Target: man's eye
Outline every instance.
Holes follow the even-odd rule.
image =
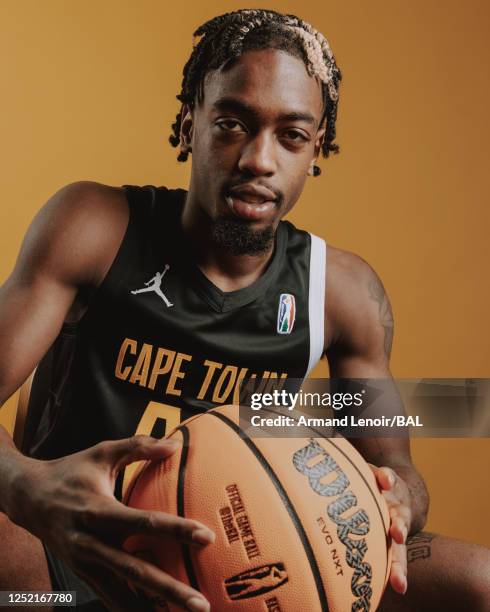
[[[308,139],[303,133],[296,130],[289,130],[284,133],[284,134],[288,140],[296,142],[304,141],[305,143]]]
[[[217,123],[217,125],[224,131],[231,132],[235,132],[244,131],[244,128],[242,124],[237,121],[233,120],[223,120]]]

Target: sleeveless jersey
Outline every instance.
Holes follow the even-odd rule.
[[[86,312],[77,324],[65,324],[58,338],[37,369],[29,409],[24,449],[35,457],[46,459],[57,458],[89,447],[103,440],[118,439],[138,433],[162,437],[181,421],[213,406],[239,402],[241,391],[248,381],[260,382],[263,389],[289,378],[304,379],[323,352],[325,280],[325,243],[320,239],[296,228],[289,222],[281,221],[276,232],[274,253],[265,272],[250,286],[231,292],[222,292],[195,265],[180,222],[186,191],[150,186],[140,187],[124,186],[129,206],[129,222],[122,242],[107,275],[93,296]]]

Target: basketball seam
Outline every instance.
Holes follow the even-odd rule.
[[[129,483],[125,494],[123,497],[122,501],[125,505],[129,505],[133,492],[137,482],[139,481],[142,475],[146,471],[146,466],[151,462],[143,460],[146,465],[133,475],[133,477]]]
[[[177,511],[179,516],[185,518],[184,501],[184,490],[186,466],[188,455],[190,437],[190,433],[187,427],[185,425],[178,428],[182,432],[183,440],[182,451],[179,466],[177,489]],[[189,583],[194,589],[199,590],[198,580],[192,562],[189,545],[185,544],[182,544],[182,550],[184,565]]]
[[[318,565],[312,547],[304,530],[298,515],[284,488],[267,460],[260,451],[242,429],[226,416],[211,410],[207,413],[212,415],[219,419],[237,433],[249,448],[274,485],[297,531],[308,559],[317,589],[317,593],[320,601],[322,612],[329,612],[327,597],[324,588]]]

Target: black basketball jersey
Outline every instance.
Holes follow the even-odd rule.
[[[239,402],[241,390],[251,381],[259,383],[263,389],[289,378],[304,378],[321,356],[323,348],[325,277],[325,242],[283,221],[278,225],[273,256],[263,275],[249,287],[225,293],[212,284],[193,262],[188,241],[181,227],[181,214],[186,192],[151,186],[142,187],[124,186],[129,205],[129,222],[122,242],[111,268],[93,297],[85,314],[76,325],[66,325],[37,370],[32,397],[38,408],[30,409],[26,431],[30,432],[27,451],[34,456],[47,459],[63,456],[91,446],[100,441],[126,437],[136,433],[163,436],[185,419],[212,406]]]

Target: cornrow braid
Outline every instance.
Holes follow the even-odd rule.
[[[184,67],[181,91],[176,97],[181,103],[181,107],[172,126],[172,133],[169,140],[173,147],[179,147],[182,112],[182,106],[185,104],[192,108],[203,100],[204,92],[204,80],[207,73],[235,61],[246,51],[268,48],[280,49],[302,59],[310,76],[318,78],[321,84],[324,106],[320,127],[327,126],[322,146],[322,154],[326,159],[331,152],[336,153],[340,150],[334,141],[336,137],[336,123],[340,81],[342,77],[327,39],[310,24],[291,14],[282,14],[272,10],[252,9],[243,9],[215,17],[202,25],[194,32],[194,41],[192,53]],[[178,161],[187,161],[189,151],[181,150],[178,156]],[[321,172],[319,166],[314,166],[314,175],[318,176]]]

